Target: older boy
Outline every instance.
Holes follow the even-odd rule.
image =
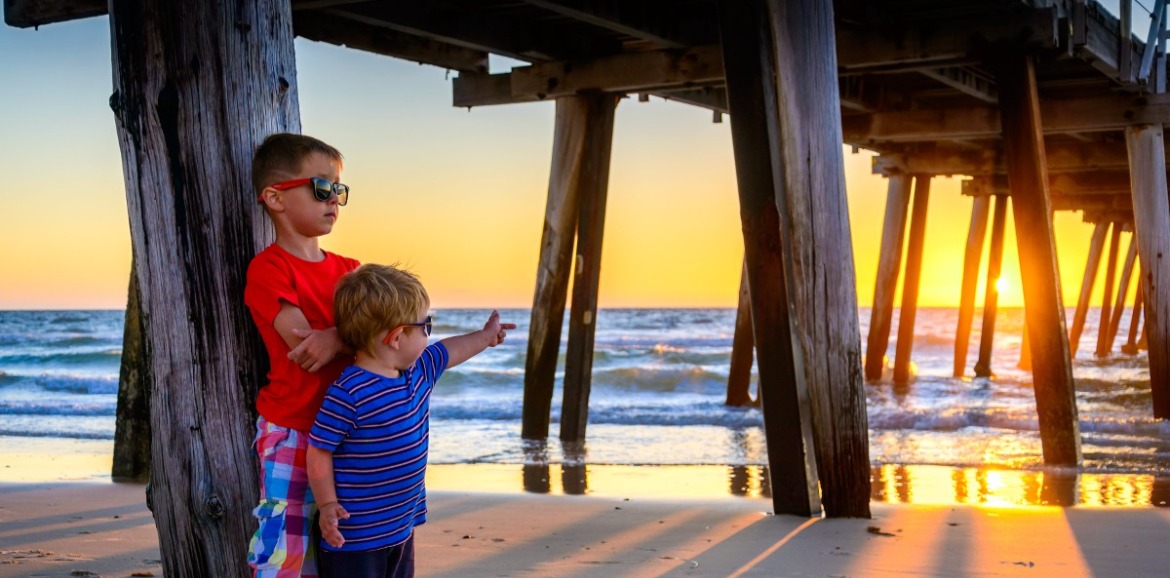
[[[345,369],[328,392],[311,431],[308,458],[309,480],[319,504],[322,539],[319,563],[322,578],[400,578],[414,575],[413,527],[426,522],[426,494],[424,482],[429,441],[429,399],[434,385],[446,368],[458,365],[488,348],[502,343],[513,324],[500,324],[498,312],[493,311],[482,330],[449,338],[428,346],[432,320],[428,314],[430,297],[414,274],[392,267],[367,264],[341,280],[335,296],[335,315],[341,340],[356,352],[355,364]]]
[[[254,154],[253,183],[258,199],[275,225],[276,241],[255,257],[248,268],[244,298],[266,347],[270,362],[267,384],[259,391],[256,446],[261,468],[260,502],[254,513],[260,524],[250,543],[248,561],[259,578],[316,577],[315,546],[308,537],[316,508],[305,470],[308,431],[311,427],[326,389],[352,360],[352,353],[340,343],[333,321],[333,295],[338,278],[359,266],[358,262],[320,249],[317,239],[330,232],[348,198],[349,188],[338,181],[343,159],[335,148],[313,137],[278,133],[267,138]]]

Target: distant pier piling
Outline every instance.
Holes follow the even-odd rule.
[[[1092,236],[1079,297],[1069,338],[1070,348],[1070,355],[1075,357],[1086,320],[1092,292],[1094,287],[1105,242],[1108,231],[1108,223],[1096,223]]]
[[[895,293],[900,271],[907,216],[913,178],[905,174],[891,174],[888,178],[888,189],[879,258],[867,345],[865,368],[866,379],[870,381],[880,381],[886,365],[886,355],[891,327]]]
[[[1112,343],[1111,338],[1112,310],[1114,295],[1114,287],[1119,251],[1121,232],[1121,223],[1113,222],[1106,266],[1103,295],[1098,326],[1098,338],[1095,355],[1099,357],[1107,356],[1110,352]],[[1124,290],[1121,294],[1124,298]]]
[[[1109,332],[1107,340],[1107,347],[1111,352],[1117,336],[1125,309],[1125,305],[1131,283],[1132,275],[1136,261],[1136,253],[1137,249],[1136,238],[1131,234],[1124,263],[1117,288],[1115,300],[1109,325]]]
[[[910,379],[910,365],[913,346],[915,322],[923,253],[925,242],[926,220],[929,201],[931,176],[919,174],[914,176],[915,182],[913,204],[904,278],[898,335],[894,368],[894,383],[898,385],[908,384]]]
[[[750,406],[753,402],[750,392],[750,378],[753,355],[754,342],[752,334],[752,324],[750,294],[746,260],[741,272],[738,306],[735,324],[725,404],[729,406]]]
[[[957,378],[964,376],[969,346],[969,341],[973,321],[979,271],[987,225],[991,196],[974,196],[968,237],[965,252],[958,321],[954,349],[953,376]]]
[[[991,377],[991,360],[998,304],[998,281],[1001,274],[1007,211],[1010,196],[996,195],[992,231],[991,244],[989,250],[989,262],[985,288],[985,293],[979,355],[974,371],[976,377]]]

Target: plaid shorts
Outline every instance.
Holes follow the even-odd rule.
[[[259,526],[249,545],[248,564],[255,569],[255,578],[282,578],[317,577],[316,550],[315,538],[310,537],[316,506],[307,478],[306,461],[309,433],[277,426],[260,417],[257,421],[257,435],[254,444],[260,461],[260,503],[253,513],[258,520]]]

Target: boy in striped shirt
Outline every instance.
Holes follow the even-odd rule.
[[[410,577],[414,575],[413,527],[426,522],[425,474],[429,436],[429,400],[432,388],[444,371],[500,343],[515,325],[502,323],[494,310],[482,330],[449,338],[427,346],[432,324],[429,296],[414,274],[391,266],[365,265],[341,278],[334,296],[334,315],[339,339],[355,351],[355,364],[345,369],[328,391],[310,433],[307,461],[308,478],[319,509],[322,539],[318,562],[320,577],[371,578]]]

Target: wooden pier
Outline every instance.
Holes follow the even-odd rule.
[[[8,25],[34,26],[109,13],[114,48],[114,110],[124,163],[151,391],[154,505],[168,575],[238,575],[255,495],[248,427],[261,357],[239,296],[247,260],[271,237],[265,219],[221,191],[248,189],[247,158],[267,133],[299,130],[293,35],[456,70],[452,104],[465,108],[556,99],[551,173],[534,295],[525,381],[524,438],[546,438],[570,275],[573,280],[560,438],[574,443],[585,438],[614,110],[622,96],[659,97],[730,114],[744,239],[744,316],[751,316],[751,338],[738,337],[737,348],[756,347],[774,507],[783,514],[868,517],[870,476],[864,382],[882,378],[904,239],[909,240],[894,380],[910,387],[914,313],[931,178],[965,174],[973,204],[956,349],[966,351],[990,198],[995,195],[989,287],[999,267],[1007,207],[1016,226],[1031,361],[1045,462],[1078,465],[1081,450],[1051,211],[1081,211],[1086,220],[1114,230],[1108,262],[1116,262],[1121,230],[1133,230],[1132,256],[1148,345],[1154,416],[1170,419],[1170,224],[1163,124],[1170,121],[1164,36],[1166,1],[1153,0],[1153,24],[1146,35],[1129,35],[1135,4],[1122,0],[1119,18],[1089,0],[403,0],[240,0],[229,5],[151,0],[4,0]],[[841,144],[878,152],[873,170],[891,179],[867,351],[861,346]],[[977,373],[989,373],[995,303],[990,289]],[[489,53],[526,62],[505,73],[488,73]],[[1098,352],[1111,350],[1110,323],[1102,323]],[[1136,346],[1137,305],[1126,349]],[[1125,301],[1111,292],[1104,298],[1120,312]],[[955,375],[966,369],[956,354]]]

